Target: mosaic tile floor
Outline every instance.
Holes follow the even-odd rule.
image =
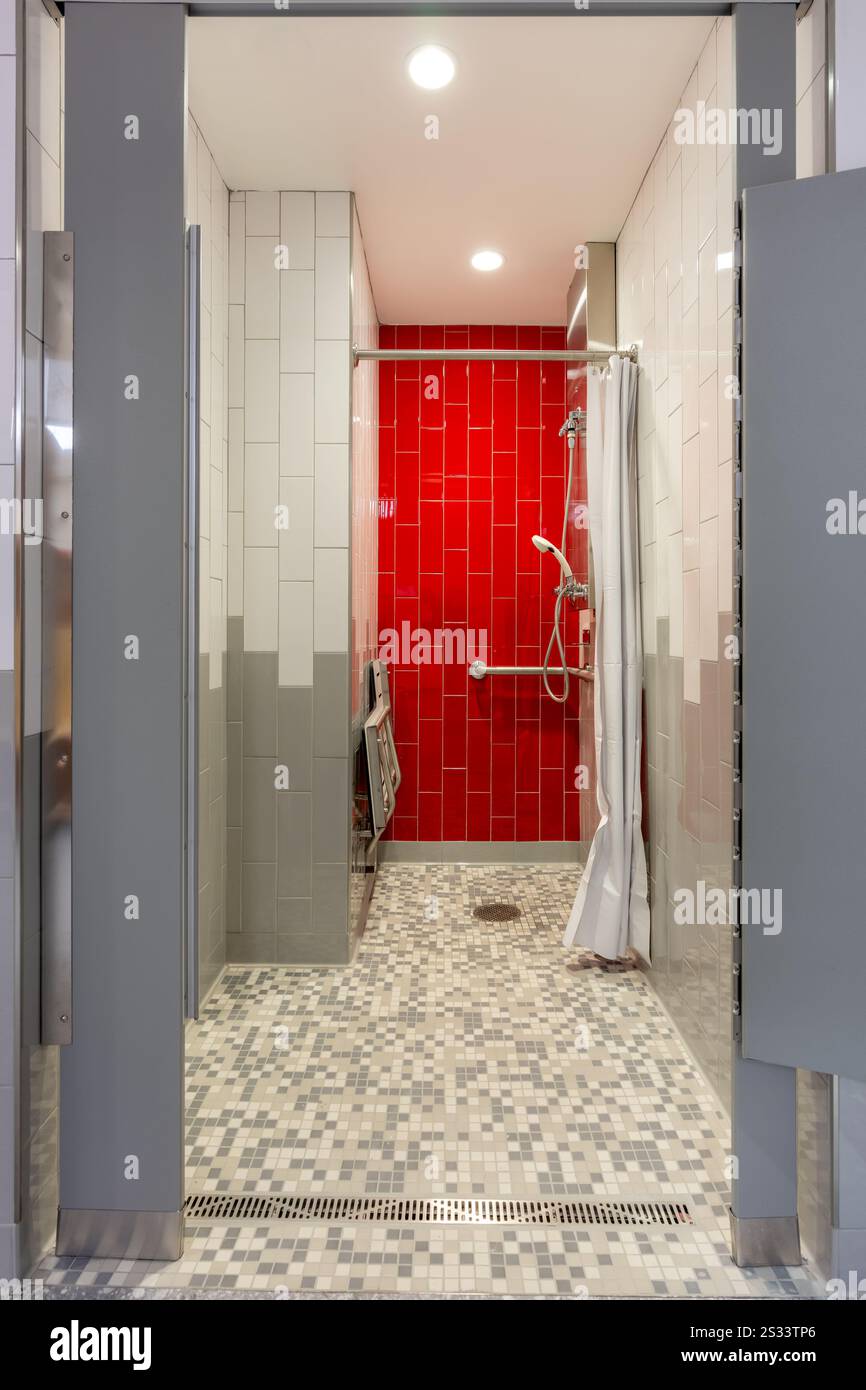
[[[230,968],[187,1036],[188,1191],[495,1196],[674,1197],[688,1201],[696,1224],[672,1229],[332,1226],[293,1222],[188,1224],[184,1258],[169,1264],[47,1258],[37,1271],[56,1296],[65,1287],[107,1292],[118,1288],[256,1291],[280,1298],[296,1293],[590,1297],[811,1297],[816,1290],[808,1269],[740,1271],[729,1261],[724,1166],[727,1123],[642,973],[570,972],[574,956],[559,945],[575,887],[575,869],[544,866],[393,865],[380,871],[367,930],[354,965],[341,969]],[[487,924],[473,918],[473,908],[488,901],[515,903],[522,913],[516,921]]]

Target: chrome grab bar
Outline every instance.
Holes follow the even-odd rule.
[[[469,664],[469,675],[476,680],[482,680],[488,676],[503,675],[542,675],[544,668],[540,666],[525,667],[511,666],[489,666],[483,661],[478,659]],[[595,674],[593,667],[567,667],[568,674],[589,681],[594,680]],[[550,667],[548,671],[548,676],[563,676],[563,669]]]

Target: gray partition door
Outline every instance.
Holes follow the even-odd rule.
[[[742,847],[744,890],[742,1001],[743,1053],[752,1059],[866,1079],[866,1033],[863,1026],[866,983],[866,345],[866,169],[749,189],[744,194],[743,255],[743,760]]]
[[[181,4],[95,4],[74,0],[66,5],[66,226],[75,235],[74,484],[72,791],[72,1037],[61,1062],[59,1253],[174,1258],[181,1250],[183,1188],[184,648],[184,251],[185,13]]]

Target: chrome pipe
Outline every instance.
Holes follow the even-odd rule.
[[[475,361],[508,362],[529,361],[540,362],[557,361],[581,363],[607,363],[611,356],[618,356],[637,361],[637,346],[622,350],[597,351],[581,350],[523,350],[437,349],[433,348],[417,349],[385,349],[361,347],[354,345],[353,350],[354,365],[363,360],[386,361]]]
[[[482,680],[488,676],[507,675],[542,675],[545,669],[541,666],[524,667],[512,666],[489,666],[480,659],[472,662],[469,667],[469,675],[476,680]],[[577,668],[567,667],[568,674],[584,680],[593,680],[595,673],[593,667],[583,667]],[[548,676],[563,676],[564,672],[561,668],[548,668]]]

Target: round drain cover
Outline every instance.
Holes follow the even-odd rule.
[[[516,920],[521,914],[520,910],[516,905],[498,902],[478,905],[473,912],[473,916],[480,921],[496,923]]]

